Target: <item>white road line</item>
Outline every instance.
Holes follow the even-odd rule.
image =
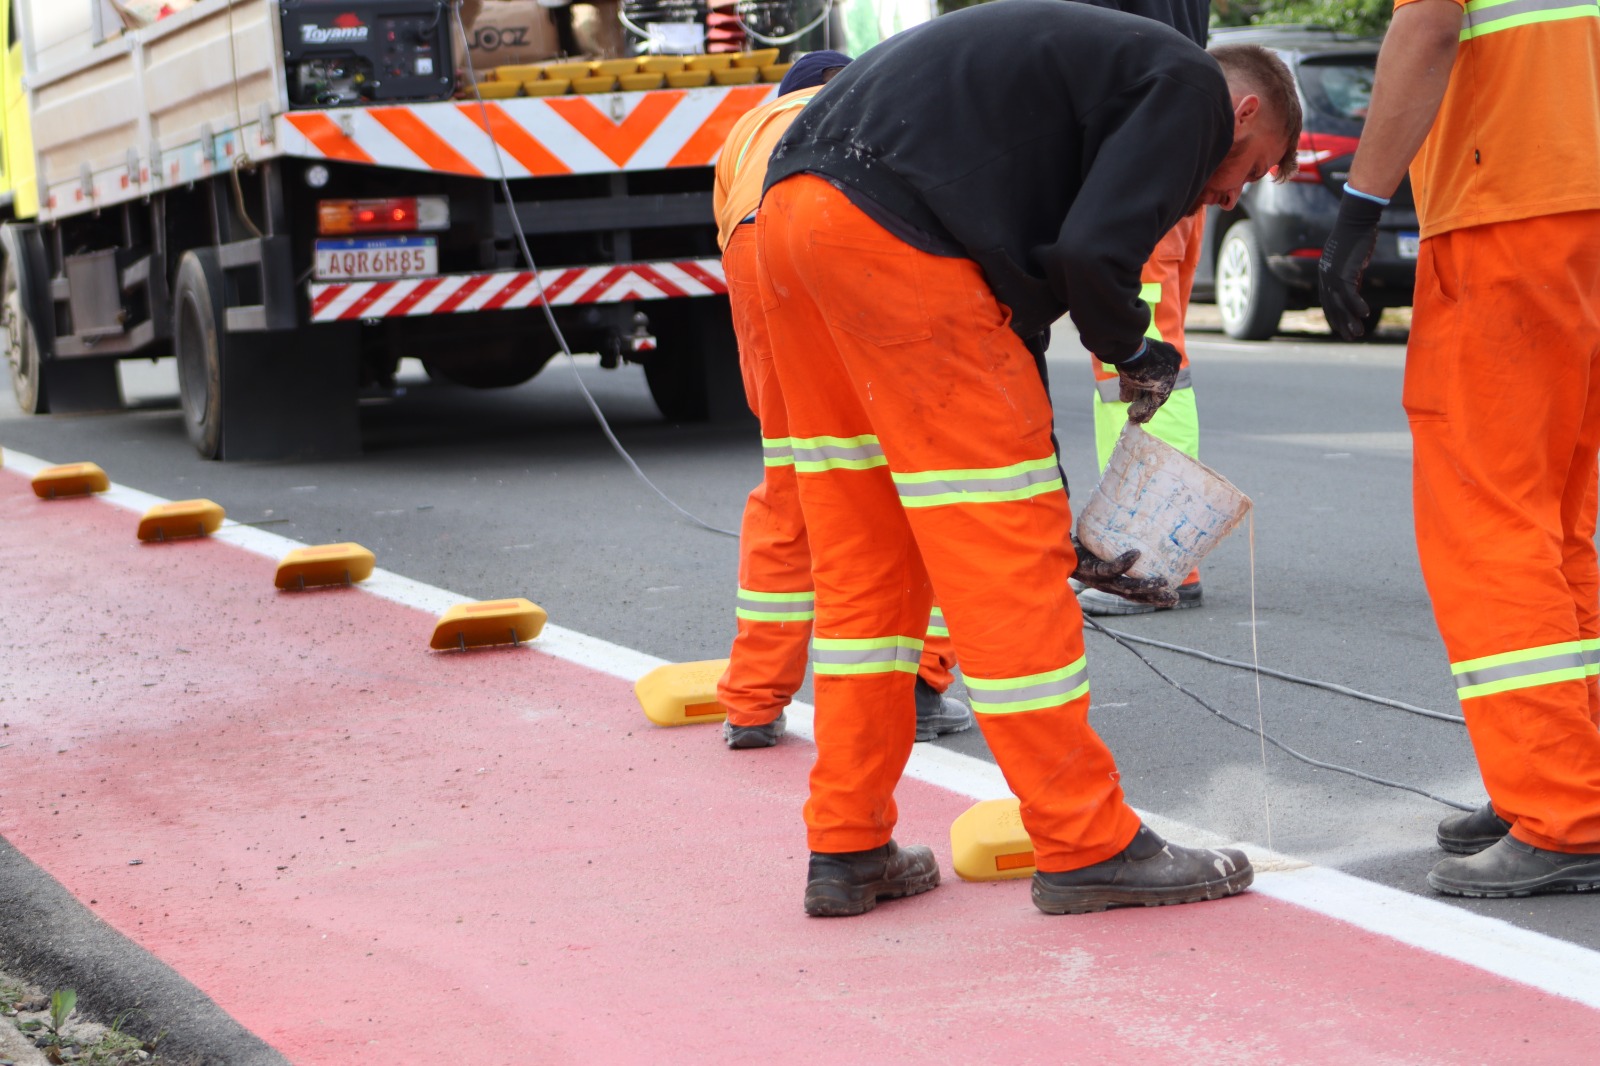
[[[1424,897],[1417,896],[1329,869],[1296,861],[1245,841],[1241,845],[1261,869],[1254,890],[1327,917],[1578,1003],[1600,1010],[1600,952]],[[978,801],[1011,795],[996,765],[936,746],[920,744],[913,749],[906,775]],[[543,653],[631,682],[667,661],[559,626],[547,625],[534,645]],[[356,587],[389,601],[436,615],[469,598],[377,568],[371,578]],[[228,520],[214,537],[275,560],[305,543]],[[1143,811],[1139,813],[1155,831],[1192,845],[1217,846],[1226,842],[1215,834]],[[138,514],[168,500],[114,483],[102,500]],[[787,711],[790,732],[808,739],[812,736],[813,708],[795,701]],[[30,476],[51,464],[22,453],[6,450],[3,466]]]

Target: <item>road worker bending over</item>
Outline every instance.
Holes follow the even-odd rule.
[[[718,700],[727,712],[722,735],[730,749],[765,748],[777,743],[785,728],[784,709],[804,681],[814,613],[810,550],[795,483],[797,470],[810,470],[812,461],[791,449],[782,393],[774,373],[756,279],[755,217],[771,151],[794,118],[832,75],[850,63],[850,57],[833,50],[803,55],[784,76],[777,99],[749,112],[733,127],[718,159],[713,199],[747,399],[761,425],[764,453],[764,480],[748,496],[741,527],[737,628],[728,668],[718,684]],[[953,652],[940,612],[935,608],[917,670],[914,692],[918,741],[971,728],[972,716],[966,704],[943,694],[952,681]]]
[[[1203,241],[1205,214],[1204,209],[1193,211],[1163,236],[1141,272],[1141,297],[1150,308],[1151,321],[1146,336],[1172,343],[1183,359],[1170,398],[1143,427],[1149,433],[1193,458],[1199,459],[1199,419],[1185,339],[1185,322]],[[1090,355],[1096,386],[1092,399],[1098,467],[1103,473],[1127,419],[1128,405],[1120,401],[1120,377],[1115,366]],[[1208,37],[1210,0],[1083,0],[1090,3],[1157,20],[1176,29],[1203,48]],[[1167,609],[1086,587],[1078,594],[1080,608],[1091,617],[1146,613]],[[1196,568],[1179,584],[1175,609],[1199,607],[1203,598],[1199,572]],[[1232,201],[1219,205],[1226,210],[1234,207]]]
[[[760,292],[795,456],[809,463],[795,475],[811,546],[816,612],[813,648],[818,753],[805,812],[811,856],[804,906],[811,915],[846,915],[937,886],[939,872],[929,848],[896,846],[894,790],[913,745],[910,694],[931,603],[938,598],[982,730],[1016,796],[1035,850],[1034,902],[1051,914],[1216,898],[1245,889],[1253,874],[1243,854],[1167,845],[1125,804],[1112,756],[1091,728],[1081,615],[1067,580],[1168,604],[1175,594],[1160,581],[1127,578],[1134,553],[1106,562],[1074,552],[1068,502],[1051,440],[1051,402],[1025,343],[1069,311],[1088,348],[1118,367],[1131,419],[1146,422],[1170,392],[1181,361],[1172,345],[1145,337],[1150,313],[1140,298],[1140,269],[1164,234],[1199,204],[1222,201],[1278,164],[1291,171],[1300,113],[1288,72],[1270,52],[1242,45],[1209,55],[1176,31],[1145,18],[1057,0],[1011,0],[958,11],[901,33],[856,59],[801,111],[773,154],[757,228]]]
[[[1600,888],[1600,576],[1595,547],[1600,410],[1600,29],[1600,5],[1572,0],[1400,0],[1379,58],[1371,108],[1320,269],[1323,306],[1331,325],[1346,338],[1360,336],[1367,309],[1359,294],[1359,277],[1374,247],[1379,213],[1411,164],[1422,239],[1402,396],[1414,440],[1414,522],[1422,567],[1490,804],[1439,824],[1438,844],[1462,857],[1439,861],[1427,879],[1438,892],[1475,898]]]

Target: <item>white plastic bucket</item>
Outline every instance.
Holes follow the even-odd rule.
[[[1252,506],[1251,500],[1215,471],[1147,433],[1131,422],[1123,430],[1102,478],[1079,515],[1077,535],[1083,546],[1101,558],[1110,560],[1129,550],[1137,549],[1141,555],[1128,573],[1135,577],[1161,577],[1174,589],[1205,556],[1242,521]]]

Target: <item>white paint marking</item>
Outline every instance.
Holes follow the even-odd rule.
[[[1254,890],[1319,914],[1593,1008],[1600,1009],[1600,952],[1430,899],[1283,856],[1250,843],[1229,843],[1213,833],[1141,810],[1145,824],[1158,833],[1198,847],[1236,846],[1247,851],[1258,872]],[[998,766],[935,745],[917,744],[905,775],[978,801],[1011,796]],[[668,661],[558,626],[547,625],[534,646],[544,653],[631,683]],[[435,615],[469,598],[377,568],[370,578],[356,587],[390,601]],[[304,543],[229,521],[213,537],[275,560]],[[168,500],[114,483],[102,500],[138,514]],[[807,739],[813,738],[813,707],[796,701],[787,710],[788,732]],[[30,477],[51,464],[24,453],[5,451],[4,466]]]

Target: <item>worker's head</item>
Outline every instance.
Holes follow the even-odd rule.
[[[1229,86],[1234,109],[1233,143],[1230,151],[1208,181],[1195,207],[1214,204],[1229,210],[1236,204],[1245,184],[1260,180],[1275,170],[1277,180],[1284,181],[1296,170],[1296,151],[1301,129],[1302,113],[1292,74],[1274,52],[1256,45],[1237,44],[1216,46],[1208,51],[1221,67]]]
[[[780,82],[779,95],[823,85],[835,74],[851,62],[851,58],[840,51],[824,50],[808,53],[795,60]]]

